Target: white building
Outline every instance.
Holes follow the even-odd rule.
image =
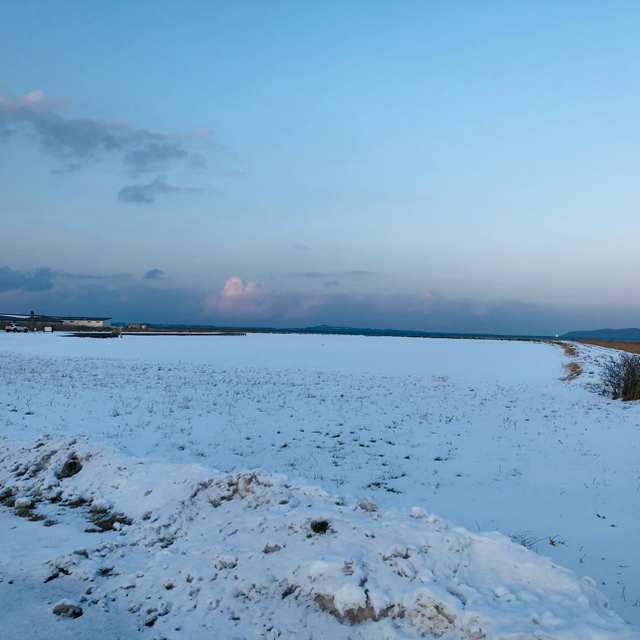
[[[9,323],[29,324],[33,322],[36,325],[51,325],[59,327],[71,327],[102,328],[111,327],[112,323],[112,318],[108,317],[75,317],[53,316],[37,314],[6,314],[0,313],[0,323],[11,324]]]
[[[86,327],[97,328],[110,327],[111,325],[112,318],[98,317],[62,317],[62,326],[79,327]]]

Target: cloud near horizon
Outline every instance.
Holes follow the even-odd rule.
[[[209,296],[204,300],[203,307],[206,314],[219,314],[224,317],[231,317],[264,318],[269,317],[271,302],[268,290],[264,284],[255,281],[246,283],[238,276],[228,278],[221,292],[216,295]]]
[[[0,267],[0,293],[10,291],[19,291],[34,292],[47,291],[53,288],[52,276],[54,272],[48,268],[37,268],[33,276],[26,276],[25,274],[13,270],[8,267]]]
[[[640,308],[630,306],[626,308],[586,306],[577,307],[529,304],[514,300],[493,301],[449,298],[433,291],[414,294],[338,292],[334,289],[319,291],[273,291],[257,281],[245,283],[238,275],[228,278],[221,290],[212,295],[185,288],[171,287],[161,277],[146,285],[145,277],[89,276],[61,273],[49,268],[40,268],[31,274],[0,267],[0,313],[27,313],[31,309],[56,315],[105,315],[119,321],[249,327],[296,328],[321,325],[344,326],[359,328],[414,330],[431,332],[536,335],[553,335],[578,330],[637,326]]]
[[[24,273],[5,266],[0,268],[0,293],[25,291],[23,292],[41,292],[54,290],[56,283],[67,282],[81,284],[88,282],[111,280],[116,283],[123,283],[130,279],[130,274],[102,275],[63,272],[59,272],[48,267],[38,268],[31,272]]]
[[[336,292],[332,290],[316,292],[290,291],[270,291],[262,284],[255,282],[245,283],[239,276],[228,278],[221,293],[206,298],[203,304],[204,315],[214,324],[228,322],[237,326],[257,326],[279,328],[299,328],[318,325],[347,326],[357,328],[391,329],[449,333],[476,333],[506,335],[553,335],[573,330],[580,318],[596,327],[610,312],[606,308],[586,307],[578,308],[528,304],[516,300],[490,301],[448,298],[428,289],[417,294]],[[634,317],[635,311],[631,311],[628,317]]]

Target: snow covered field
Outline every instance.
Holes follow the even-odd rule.
[[[616,614],[635,625],[640,625],[640,553],[636,541],[640,528],[640,407],[611,401],[592,391],[603,349],[579,347],[584,374],[572,382],[561,381],[568,359],[559,346],[520,342],[331,336],[251,335],[244,337],[128,337],[105,341],[49,335],[0,334],[0,483],[8,494],[0,511],[0,615],[4,638],[95,638],[95,628],[110,629],[103,637],[208,638],[214,629],[220,638],[401,638],[428,635],[455,638],[639,638],[637,627],[625,627]],[[51,609],[62,597],[83,608],[83,617],[52,616]],[[72,477],[56,477],[74,451],[84,468]],[[615,614],[606,608],[595,589],[606,596]],[[493,530],[522,543],[513,545]]]

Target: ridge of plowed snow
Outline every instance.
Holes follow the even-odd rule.
[[[100,532],[85,534],[85,547],[73,548],[60,544],[51,549],[52,557],[30,564],[19,557],[0,557],[0,577],[6,579],[28,569],[45,590],[62,582],[73,597],[61,607],[80,605],[83,616],[63,620],[51,613],[52,624],[64,625],[67,634],[83,628],[96,616],[112,610],[115,615],[129,617],[145,637],[210,638],[213,631],[219,638],[356,638],[379,639],[433,637],[446,639],[631,639],[639,636],[612,611],[589,578],[582,579],[497,533],[476,535],[417,508],[408,512],[380,511],[368,499],[351,506],[315,487],[291,484],[285,476],[251,471],[218,475],[198,465],[179,465],[124,456],[83,436],[45,436],[25,444],[4,440],[0,460],[0,494],[6,510],[34,519],[45,512],[49,519]]]

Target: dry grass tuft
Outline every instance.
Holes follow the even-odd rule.
[[[559,346],[563,349],[564,353],[567,357],[577,357],[578,353],[577,349],[572,345],[566,342],[562,342],[558,340],[546,340],[545,342]]]
[[[579,354],[578,353],[574,346],[571,345],[566,343],[561,343],[561,345],[564,351],[564,354],[569,357],[575,357]]]
[[[108,512],[89,513],[89,519],[96,527],[90,527],[84,531],[90,533],[97,532],[102,532],[114,530],[117,530],[116,523],[119,525],[131,525],[133,521],[122,513],[110,511]]]
[[[563,367],[567,373],[564,379],[566,381],[571,381],[575,379],[581,375],[583,371],[579,363],[575,361],[572,361],[563,365]]]

